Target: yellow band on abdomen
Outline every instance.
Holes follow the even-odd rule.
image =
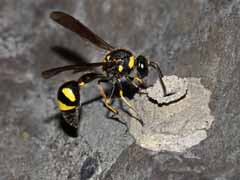
[[[62,111],[66,111],[71,110],[77,107],[75,106],[70,106],[66,105],[60,101],[58,99],[57,104],[58,102],[58,108]]]

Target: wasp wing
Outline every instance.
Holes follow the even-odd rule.
[[[59,24],[68,29],[76,33],[82,37],[88,40],[97,46],[103,49],[111,51],[115,48],[109,44],[93,32],[87,27],[79,21],[77,20],[73,17],[63,12],[57,11],[55,11],[50,14],[50,18],[52,19]]]
[[[71,65],[58,67],[47,70],[42,72],[42,74],[43,78],[47,79],[52,77],[60,73],[67,71],[79,72],[86,71],[97,67],[102,66],[107,63],[103,62],[100,62],[98,63],[92,63],[81,65]]]

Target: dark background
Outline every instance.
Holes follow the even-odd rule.
[[[0,5],[0,121],[0,180],[13,179],[77,179],[86,180],[90,178],[94,179],[165,180],[181,180],[214,179],[219,180],[240,179],[239,163],[240,159],[240,93],[240,32],[240,4],[238,0],[141,0],[121,0],[83,0],[79,1],[69,0],[1,0]],[[50,80],[44,80],[41,76],[41,71],[51,67],[79,62],[84,59],[90,62],[102,61],[105,52],[84,41],[73,33],[61,27],[49,19],[49,13],[53,10],[62,10],[72,15],[87,25],[114,46],[132,49],[136,54],[143,53],[160,64],[163,72],[167,75],[175,74],[181,77],[194,77],[201,78],[201,83],[212,92],[211,99],[209,106],[215,119],[206,140],[182,154],[171,152],[154,153],[141,148],[134,144],[134,140],[129,134],[125,134],[125,126],[104,117],[107,111],[99,100],[86,103],[82,108],[81,126],[77,137],[71,137],[62,127],[60,123],[55,94],[59,86],[64,82],[79,77],[66,74],[60,75]],[[82,102],[87,102],[99,95],[95,84],[93,83],[81,91]]]

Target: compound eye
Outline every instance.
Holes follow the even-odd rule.
[[[143,78],[148,75],[148,62],[146,58],[144,56],[140,55],[139,55],[136,60],[137,60],[137,68],[138,76],[141,78]]]

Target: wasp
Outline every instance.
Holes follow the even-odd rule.
[[[119,96],[128,107],[134,110],[134,108],[125,97],[122,83],[126,81],[137,88],[142,88],[144,83],[143,78],[147,76],[149,71],[149,66],[157,70],[160,82],[162,86],[164,96],[166,96],[166,88],[162,79],[163,75],[158,64],[149,60],[143,55],[136,56],[129,50],[114,47],[105,41],[97,35],[86,26],[73,17],[63,12],[55,11],[50,14],[50,18],[60,25],[68,29],[102,49],[107,51],[102,62],[99,62],[83,64],[70,65],[53,68],[42,72],[42,76],[46,79],[50,78],[60,73],[67,71],[79,72],[88,71],[77,80],[66,82],[59,89],[57,95],[58,108],[61,112],[66,123],[75,128],[78,128],[80,120],[79,119],[79,109],[81,105],[80,100],[80,89],[86,84],[96,80],[102,97],[103,97],[105,106],[114,114],[118,114],[118,110],[111,106],[111,102],[116,86],[118,87]],[[112,90],[109,97],[106,93],[101,83],[110,83],[112,86]],[[91,70],[100,66],[102,70],[100,74],[95,71],[89,71]]]

